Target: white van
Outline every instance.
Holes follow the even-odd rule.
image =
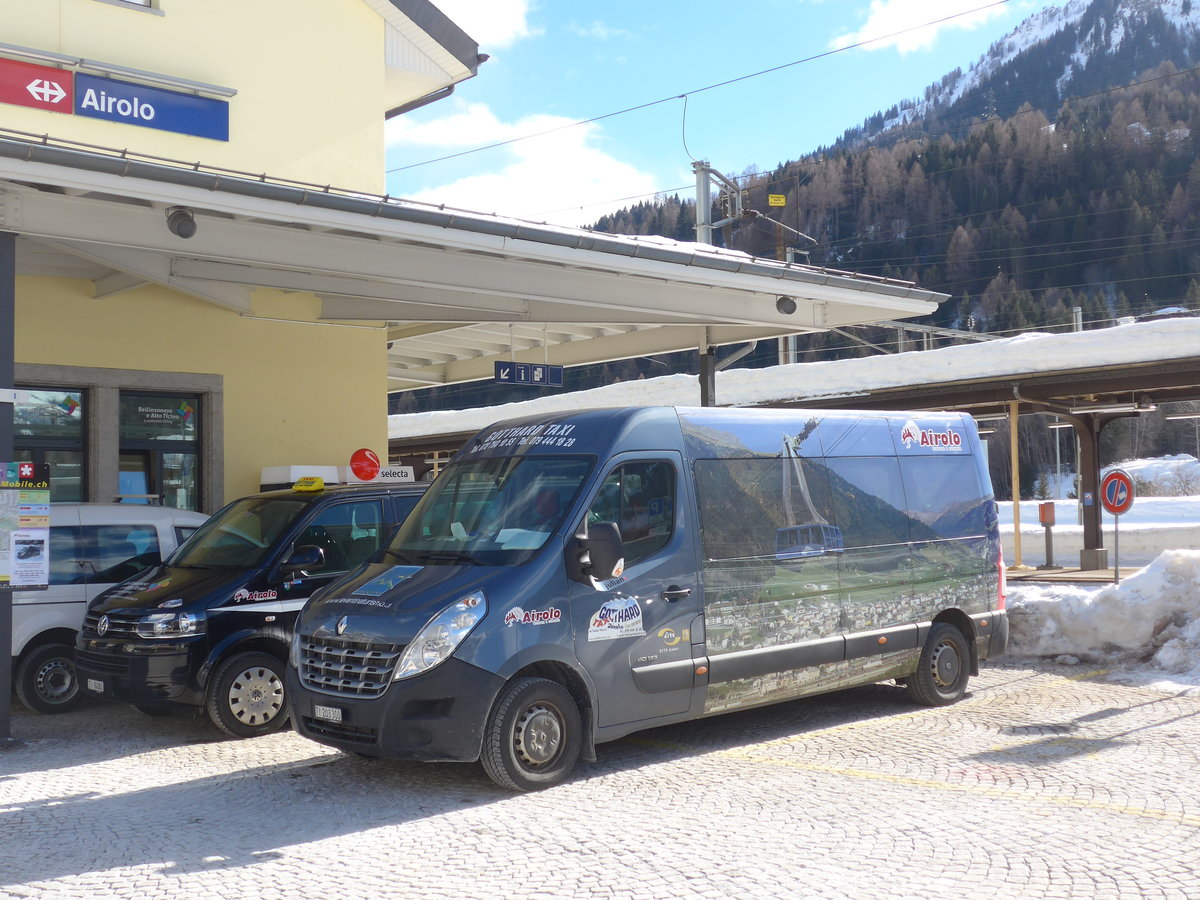
[[[13,640],[14,686],[18,697],[28,709],[41,713],[63,712],[78,701],[78,684],[74,664],[74,647],[89,601],[102,591],[160,562],[208,517],[204,514],[171,508],[127,504],[65,503],[51,505],[49,539],[49,586],[47,590],[16,592],[13,597]]]

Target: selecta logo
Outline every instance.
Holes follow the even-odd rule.
[[[526,611],[519,607],[515,607],[506,613],[504,620],[505,626],[511,626],[515,624],[530,625],[540,625],[560,622],[562,617],[561,609],[551,608],[544,610]]]
[[[929,447],[944,449],[955,449],[961,447],[962,442],[961,435],[950,429],[941,432],[920,428],[914,421],[910,420],[905,423],[900,433],[900,440],[907,449],[913,446]]]

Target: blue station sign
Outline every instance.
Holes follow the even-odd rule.
[[[502,384],[516,384],[536,386],[563,387],[563,367],[558,365],[506,362],[494,362],[494,382]]]
[[[229,130],[228,105],[226,101],[80,73],[76,73],[74,86],[75,114],[83,116],[228,142]]]

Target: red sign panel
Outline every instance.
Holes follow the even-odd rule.
[[[375,479],[379,474],[381,467],[380,459],[372,450],[364,448],[354,452],[351,457],[351,469],[354,475],[361,480],[368,481]]]
[[[71,114],[74,110],[74,90],[73,73],[55,68],[0,58],[0,102]]]
[[[1134,489],[1131,477],[1125,472],[1121,470],[1112,470],[1104,478],[1101,485],[1101,499],[1103,507],[1112,515],[1118,516],[1128,511],[1134,500]]]

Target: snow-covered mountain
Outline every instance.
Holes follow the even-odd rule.
[[[1026,102],[1043,111],[1052,122],[1063,99],[1088,95],[1130,83],[1136,76],[1170,61],[1179,69],[1194,67],[1200,60],[1200,0],[1067,0],[1032,14],[1008,35],[997,41],[968,70],[956,69],[926,89],[923,98],[908,100],[867,120],[862,127],[848,131],[839,144],[853,146],[903,136],[907,125],[946,131],[988,118],[1010,116]]]

